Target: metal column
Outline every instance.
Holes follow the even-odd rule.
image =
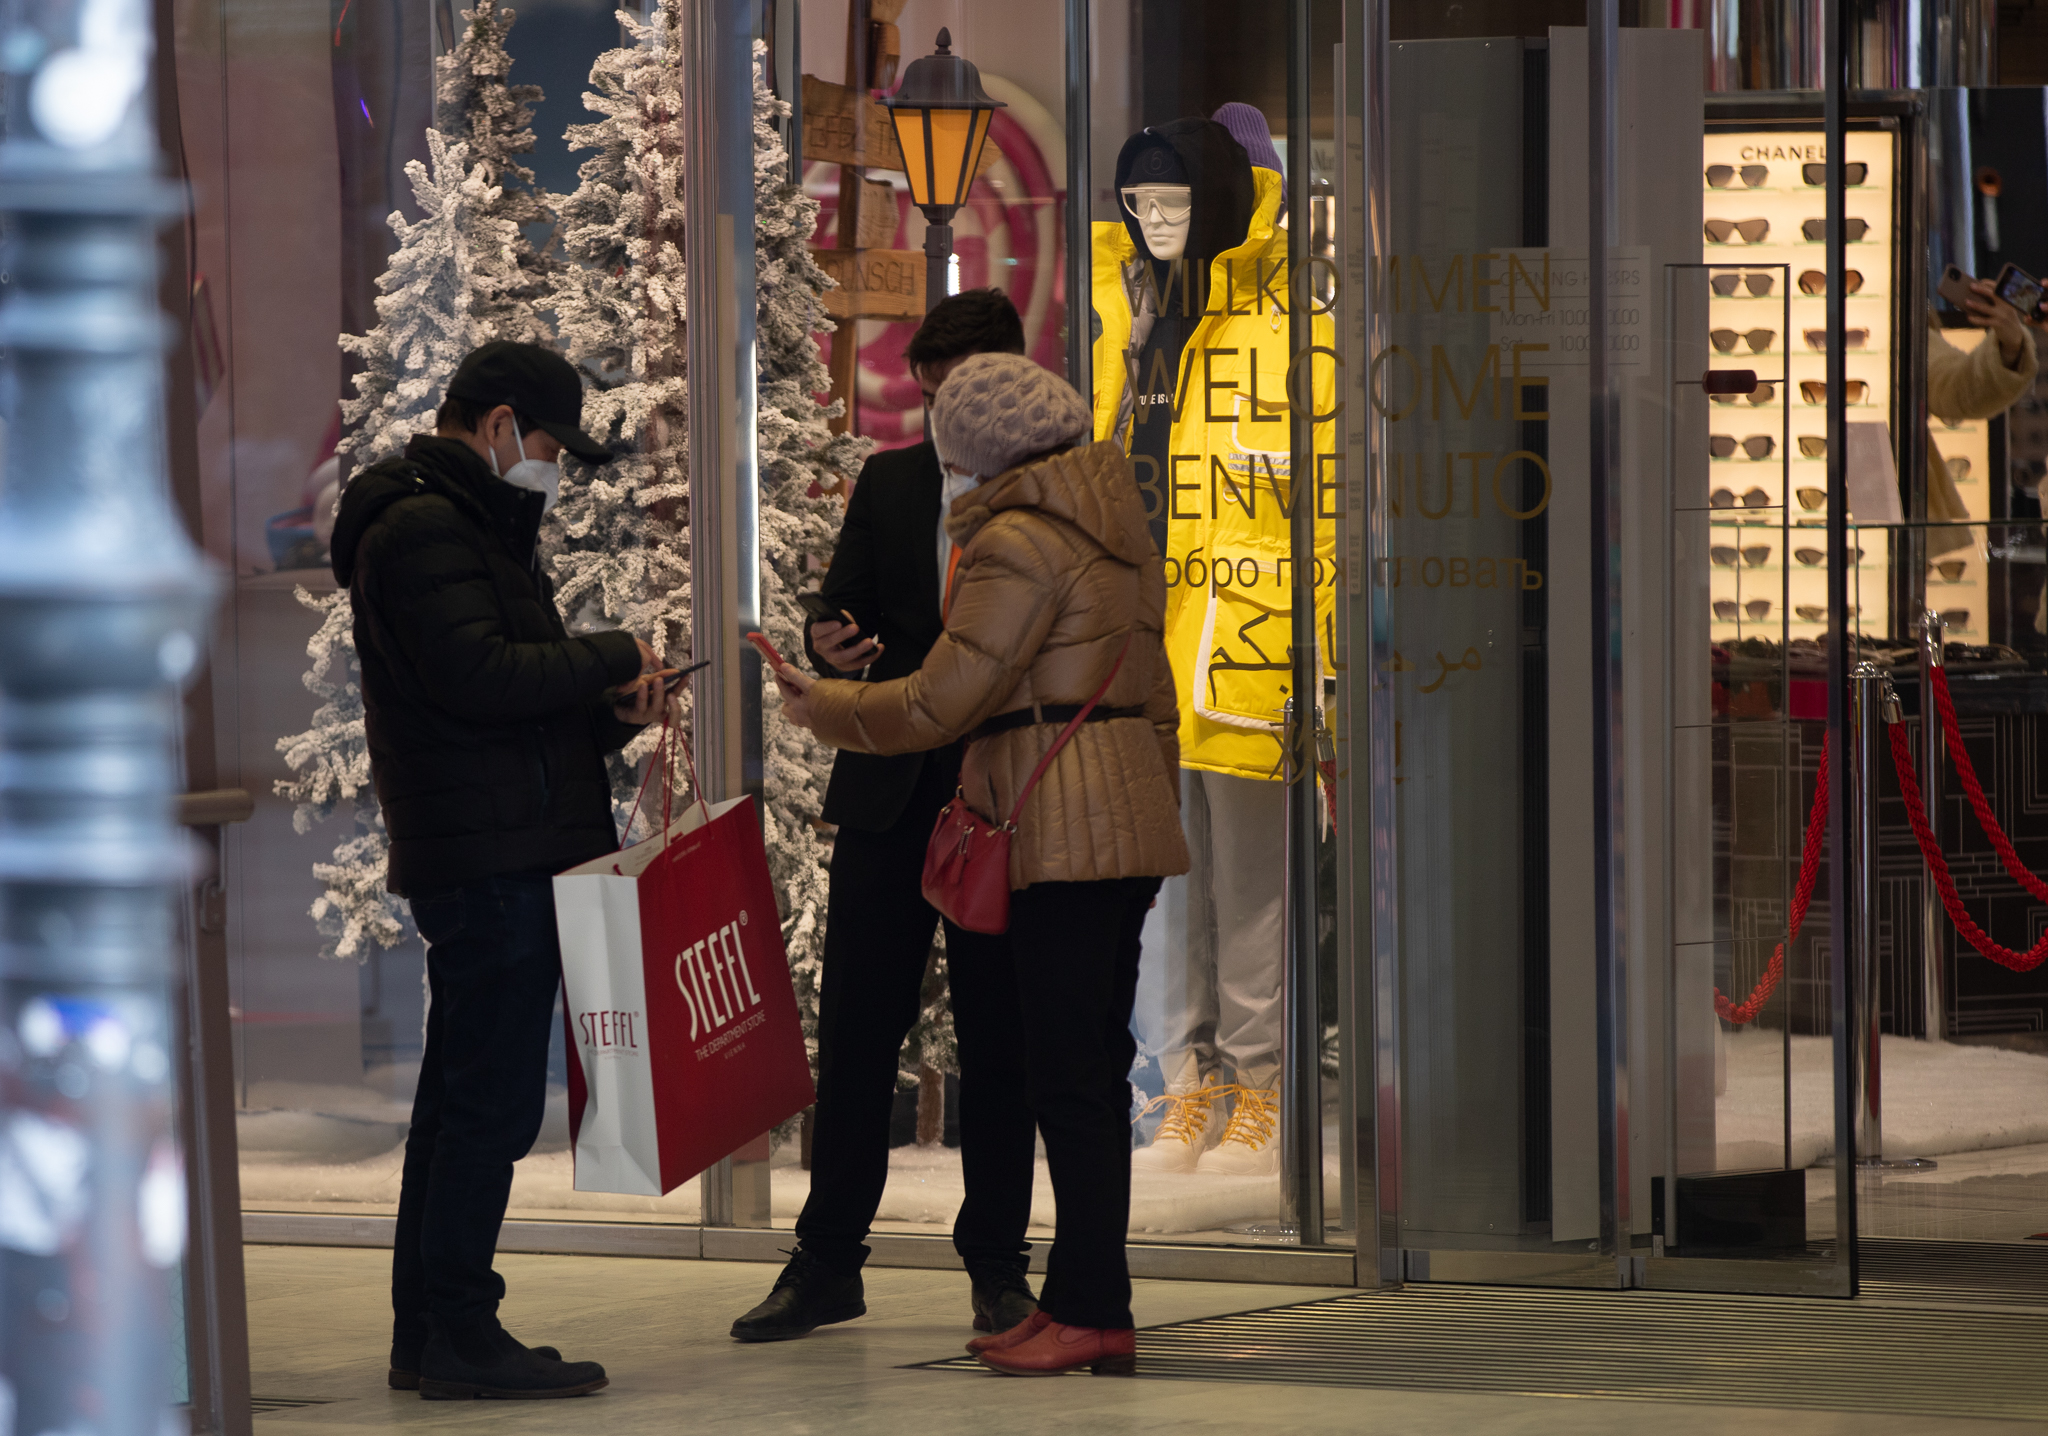
[[[1090,0],[1064,0],[1067,161],[1067,191],[1066,206],[1067,380],[1084,398],[1092,394],[1092,205],[1090,91],[1092,78]]]
[[[174,1120],[173,924],[192,849],[174,826],[176,692],[196,671],[216,586],[180,526],[167,495],[162,358],[168,327],[157,305],[157,225],[179,211],[180,194],[160,179],[148,80],[153,47],[147,7],[28,0],[9,7],[0,49],[9,57],[7,139],[0,146],[0,211],[9,284],[0,317],[7,424],[0,501],[0,1192],[0,1407],[7,1430],[156,1436],[170,1421],[169,1274],[186,1252],[185,1185]]]
[[[1883,1155],[1882,1102],[1881,996],[1878,957],[1879,915],[1878,882],[1878,783],[1889,742],[1885,729],[1900,720],[1898,700],[1883,672],[1867,660],[1858,663],[1851,677],[1853,692],[1853,765],[1849,790],[1855,843],[1852,882],[1856,940],[1855,951],[1856,1008],[1859,1030],[1855,1046],[1858,1063],[1858,1169],[1931,1169],[1935,1163],[1918,1158],[1887,1158]]]
[[[689,520],[693,569],[693,654],[713,661],[694,681],[692,724],[700,777],[713,802],[762,791],[761,662],[741,635],[760,626],[755,346],[751,0],[692,0],[684,6],[683,65],[688,104],[685,257],[691,279],[686,296],[690,482]],[[764,1227],[770,1223],[766,1141],[715,1164],[701,1179],[704,1224]]]
[[[1940,613],[1930,608],[1922,614],[1920,698],[1922,751],[1920,780],[1926,813],[1939,834],[1939,815],[1942,809],[1945,760],[1943,731],[1934,696],[1933,671],[1945,665],[1946,624]],[[1924,1038],[1933,1043],[1947,1040],[1946,975],[1947,919],[1931,874],[1923,884],[1921,998]]]
[[[1321,1041],[1316,871],[1319,824],[1316,758],[1321,724],[1322,667],[1318,657],[1316,619],[1320,565],[1316,563],[1315,405],[1290,398],[1291,554],[1295,578],[1291,598],[1291,691],[1283,721],[1285,795],[1285,916],[1283,986],[1283,1070],[1281,1096],[1282,1224],[1295,1228],[1302,1245],[1320,1245],[1325,1240],[1322,1171]],[[1295,210],[1288,230],[1290,353],[1304,355],[1313,342],[1306,283],[1293,278],[1308,272],[1310,252],[1310,6],[1307,0],[1289,0],[1287,57],[1288,101],[1287,147]]]

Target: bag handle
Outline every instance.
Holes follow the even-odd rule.
[[[654,755],[659,761],[651,761],[636,796],[624,838],[630,838],[633,822],[639,819],[647,787],[657,769],[664,774],[662,822],[660,830],[665,847],[670,826],[670,805],[673,789],[674,747],[681,746],[691,781],[691,791],[709,819],[709,810],[694,763],[694,756],[687,739],[673,726],[669,708],[664,705],[662,735]]]
[[[1029,796],[1060,750],[1072,737],[1105,695],[1113,682],[1128,652],[1134,634],[1128,634],[1108,675],[1094,694],[1062,731],[1055,742],[1042,758],[1021,790],[1009,819],[1003,827],[1008,831],[1013,831]]]

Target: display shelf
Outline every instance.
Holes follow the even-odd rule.
[[[1715,641],[1819,636],[1826,629],[1826,565],[1799,563],[1797,549],[1823,546],[1817,535],[1826,519],[1826,247],[1816,222],[1825,216],[1825,188],[1806,179],[1818,178],[1823,152],[1818,132],[1766,129],[1708,130],[1703,144],[1703,262],[1716,266],[1759,265],[1755,278],[1741,269],[1717,268],[1709,308],[1711,369],[1769,368],[1784,377],[1764,403],[1713,404],[1709,414],[1709,433],[1737,439],[1736,453],[1711,462],[1709,486],[1743,492],[1760,486],[1784,529],[1768,569],[1773,611],[1759,623],[1741,606],[1731,618],[1725,603],[1741,589],[1763,598],[1764,570],[1715,568],[1710,585],[1716,609],[1710,632]],[[1848,381],[1864,387],[1846,407],[1849,422],[1889,422],[1895,335],[1892,306],[1894,141],[1887,131],[1855,131],[1847,135],[1845,163],[1864,166],[1862,182],[1847,189],[1846,217],[1865,225],[1845,247],[1853,287],[1845,302],[1846,360]],[[1851,604],[1866,613],[1882,612],[1883,605],[1861,591],[1883,592],[1891,539],[1870,537],[1851,577]],[[1743,454],[1741,439],[1768,431],[1784,449],[1761,462]],[[1755,331],[1781,329],[1761,344],[1750,348]],[[1789,296],[1790,320],[1781,320]]]

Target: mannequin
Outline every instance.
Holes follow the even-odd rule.
[[[1281,1029],[1284,791],[1278,779],[1282,708],[1289,693],[1292,584],[1288,512],[1294,503],[1287,398],[1290,369],[1286,232],[1276,223],[1282,183],[1276,170],[1257,167],[1223,124],[1191,118],[1144,130],[1125,143],[1115,174],[1122,222],[1095,224],[1093,272],[1096,437],[1123,439],[1131,453],[1169,580],[1165,637],[1180,696],[1184,824],[1194,865],[1185,887],[1186,943],[1148,944],[1145,990],[1158,992],[1157,1044],[1166,1075],[1165,1116],[1151,1144],[1133,1156],[1140,1170],[1241,1175],[1278,1172]],[[1325,462],[1301,495],[1318,506],[1319,628],[1333,599],[1332,464]],[[1301,365],[1300,389],[1319,415],[1334,407],[1335,371],[1325,362]],[[1315,425],[1315,452],[1335,454],[1335,424]],[[1334,347],[1334,325],[1316,317],[1313,343]]]

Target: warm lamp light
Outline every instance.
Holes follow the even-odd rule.
[[[1005,107],[983,91],[976,66],[950,52],[950,32],[943,28],[937,33],[937,51],[910,64],[896,93],[882,103],[888,108],[903,155],[912,200],[926,216],[927,310],[944,298],[952,240],[951,219],[965,200],[990,129],[994,109]]]

